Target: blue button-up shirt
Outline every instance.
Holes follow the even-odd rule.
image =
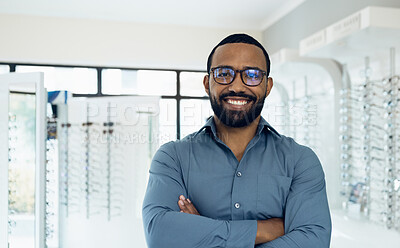
[[[326,193],[324,174],[320,163],[314,152],[307,147],[298,144],[292,139],[279,134],[261,117],[255,136],[247,146],[242,158],[239,162],[233,152],[217,136],[214,121],[212,117],[200,131],[192,134],[179,141],[171,142],[161,146],[155,155],[151,164],[149,181],[143,205],[143,221],[147,243],[150,248],[205,248],[218,247],[241,248],[254,247],[257,229],[257,221],[276,217],[284,219],[285,235],[267,243],[258,245],[255,247],[294,248],[328,248],[330,243],[331,222]],[[201,216],[181,213],[177,202],[179,195],[183,195],[192,201]]]

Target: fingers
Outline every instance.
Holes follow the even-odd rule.
[[[188,213],[187,205],[185,205],[186,198],[185,200],[185,198],[182,194],[179,198],[178,204],[181,210],[181,212],[185,212]]]
[[[194,206],[190,199],[186,199],[182,194],[179,198],[178,204],[182,212],[190,214],[200,215],[197,210]]]

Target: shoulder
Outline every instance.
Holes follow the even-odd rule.
[[[174,141],[170,141],[170,142],[164,144],[160,146],[156,153],[154,154],[153,158],[153,162],[159,162],[163,163],[167,162],[176,161],[177,156]]]
[[[324,174],[321,163],[318,157],[314,151],[309,147],[294,142],[293,146],[294,152],[294,174],[298,176],[304,176],[308,175],[308,177],[315,177],[317,178],[324,177]]]
[[[196,134],[198,133],[193,133],[189,135],[188,135],[182,139],[168,142],[160,146],[160,147],[155,154],[153,160],[166,159],[171,159],[175,161],[175,162],[179,162],[180,161],[183,155],[188,154],[190,147],[192,143],[197,142],[201,139],[201,134],[200,136]]]
[[[283,135],[277,136],[278,135],[273,135],[274,142],[276,151],[278,155],[282,161],[287,161],[289,164],[290,170],[296,174],[306,170],[310,168],[314,168],[318,170],[318,167],[322,169],[321,164],[315,152],[310,148],[306,146],[300,144],[296,142],[293,138]]]

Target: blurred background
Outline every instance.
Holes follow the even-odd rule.
[[[232,33],[247,33],[262,43],[271,57],[271,76],[274,80],[274,88],[266,100],[262,114],[278,131],[313,149],[321,160],[326,175],[327,189],[333,224],[331,248],[400,247],[400,134],[399,77],[400,65],[400,0],[255,0],[181,1],[75,0],[65,1],[43,0],[0,1],[0,248],[59,248],[146,247],[141,216],[141,207],[147,183],[151,159],[158,147],[167,142],[182,138],[200,129],[213,113],[202,84],[209,53],[220,40]]]

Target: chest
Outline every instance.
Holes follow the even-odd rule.
[[[185,179],[189,198],[190,198],[201,215],[216,219],[232,220],[251,219],[265,219],[273,217],[283,217],[287,196],[289,192],[291,183],[291,178],[279,172],[276,167],[278,163],[265,152],[255,150],[246,152],[239,163],[233,155],[217,149],[211,149],[204,153],[198,152],[191,154],[190,164],[190,168],[185,174],[187,175]]]

